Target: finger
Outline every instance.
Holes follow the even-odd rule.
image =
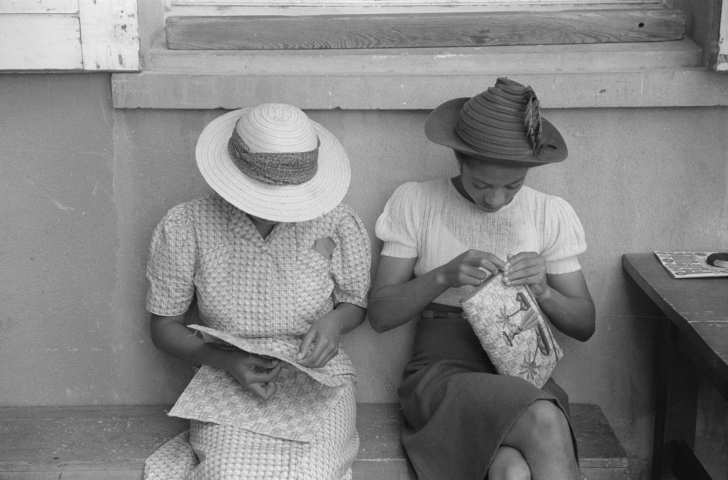
[[[245,378],[248,384],[259,383],[264,383],[271,382],[276,379],[282,368],[282,362],[273,368],[265,371],[257,371],[251,370],[245,373]]]
[[[265,383],[257,383],[249,384],[250,391],[263,400],[267,400],[271,398],[275,393],[277,389],[277,384],[274,382],[267,382]]]
[[[338,349],[332,349],[332,350],[323,360],[321,365],[322,367],[325,365],[338,354]]]
[[[476,286],[480,284],[484,279],[488,277],[488,273],[479,268],[468,266],[463,266],[458,279],[461,285],[471,285]]]
[[[319,338],[316,343],[312,352],[304,358],[298,362],[299,364],[310,367],[317,367],[320,359],[322,358],[327,348],[330,344],[328,340],[324,338]]]
[[[472,265],[486,268],[490,271],[493,272],[504,267],[505,262],[495,255],[490,253],[476,250],[470,250],[468,258],[468,263]]]
[[[498,257],[494,255],[490,254],[488,254],[487,262],[494,266],[496,268],[492,269],[494,270],[488,269],[494,273],[498,269],[502,270],[505,266],[506,262],[505,262]],[[489,268],[485,265],[482,265],[486,268]]]
[[[338,348],[331,342],[324,351],[322,355],[317,362],[316,367],[319,368],[324,366],[332,358],[337,354]]]
[[[500,270],[504,270],[505,263],[496,257],[494,257],[497,262],[492,262],[488,260],[482,260],[480,266],[485,269],[489,272],[493,274],[497,273]]]
[[[489,276],[489,272],[478,266],[466,265],[462,267],[461,272],[465,275],[472,277],[478,280],[482,280]]]
[[[324,351],[322,355],[316,363],[316,368],[320,368],[327,364],[330,359],[334,357],[338,351],[331,343],[328,348]]]
[[[298,355],[298,359],[302,359],[308,351],[316,335],[316,329],[310,328],[304,336],[300,345]]]
[[[534,265],[527,265],[529,264],[520,265],[517,269],[513,268],[507,271],[505,276],[509,279],[513,280],[526,277],[545,274],[545,267],[537,263]]]
[[[525,265],[528,266],[540,263],[544,258],[534,252],[519,252],[518,254],[512,255],[508,255],[508,260],[505,264],[505,270],[509,270],[515,267],[521,266]]]
[[[522,270],[513,274],[510,274],[503,279],[507,285],[532,285],[542,283],[546,277],[541,270],[537,268],[529,269]]]
[[[247,364],[267,370],[273,368],[281,362],[278,359],[256,355],[254,354],[250,354],[247,360]]]

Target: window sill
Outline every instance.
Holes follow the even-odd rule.
[[[191,109],[237,108],[264,102],[287,102],[304,109],[431,109],[448,99],[481,91],[499,76],[509,76],[550,94],[544,96],[544,108],[641,107],[676,107],[728,105],[728,83],[723,75],[702,68],[702,49],[690,40],[632,44],[612,44],[357,50],[240,51],[168,50],[161,38],[145,55],[143,72],[112,74],[113,105],[117,108]]]

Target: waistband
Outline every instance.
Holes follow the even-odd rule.
[[[438,319],[419,318],[415,335],[412,363],[417,364],[424,364],[447,359],[483,362],[489,365],[488,371],[493,367],[468,321],[462,318],[450,318],[446,320]]]
[[[422,311],[420,316],[424,319],[459,319],[464,317],[462,308],[458,307],[435,303],[429,303]]]

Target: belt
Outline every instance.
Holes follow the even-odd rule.
[[[451,318],[453,319],[466,318],[461,308],[441,304],[431,303],[424,308],[421,313],[421,318],[432,319],[440,319]]]

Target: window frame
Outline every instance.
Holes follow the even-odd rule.
[[[22,42],[8,40],[8,33],[0,44],[0,71],[90,71],[131,72],[144,70],[144,55],[163,33],[165,13],[170,6],[171,0],[16,0],[0,4],[0,25],[13,25],[16,32],[21,31],[39,18],[63,19],[74,24],[71,35],[60,39],[54,38],[52,31],[43,36],[38,36],[33,43],[26,38]],[[728,36],[728,1],[713,0],[717,6],[713,23],[716,27],[699,40],[706,52],[706,65],[713,70],[723,72],[728,70],[728,44],[725,40]],[[47,55],[51,48],[61,48],[62,54],[67,56],[66,61],[53,63],[51,57],[60,55]],[[18,61],[19,51],[26,57],[25,63]],[[665,0],[668,7],[681,0]]]
[[[141,52],[139,38],[137,0],[16,0],[0,3],[0,71],[37,71],[41,70],[66,71],[139,71],[141,64],[140,60]]]

